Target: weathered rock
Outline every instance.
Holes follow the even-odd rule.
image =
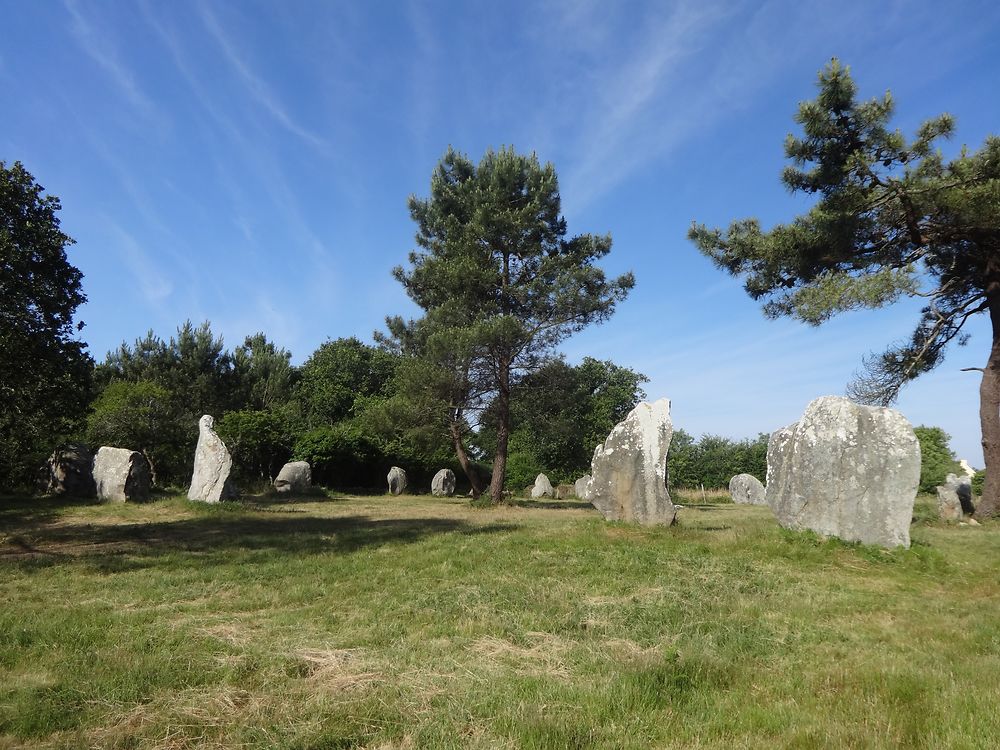
[[[632,521],[647,525],[673,524],[677,509],[672,503],[666,486],[666,461],[672,434],[669,399],[661,399],[653,403],[640,403],[611,432],[603,444],[596,447],[592,462],[588,498],[608,521]]]
[[[536,478],[530,495],[532,498],[547,497],[554,497],[554,491],[550,482],[545,474],[541,473]]]
[[[590,501],[590,486],[592,479],[588,473],[576,480],[574,487],[575,496],[581,500]]]
[[[305,461],[287,462],[279,472],[273,483],[275,490],[281,494],[306,492],[311,486],[311,465]]]
[[[445,468],[438,471],[432,479],[431,491],[434,496],[445,497],[450,497],[454,495],[456,487],[456,477],[453,470]]]
[[[151,486],[151,473],[149,463],[141,453],[127,449],[103,446],[99,449],[94,459],[93,475],[98,499],[105,502],[119,503],[149,500]]]
[[[388,490],[391,495],[401,495],[406,491],[408,484],[408,478],[405,470],[399,467],[392,466],[387,476]]]
[[[975,511],[975,506],[973,502],[973,495],[971,483],[971,477],[964,475],[958,475],[950,473],[946,476],[944,487],[949,491],[954,493],[959,505],[960,512],[966,515],[972,515]],[[938,488],[939,502],[940,509],[941,488]]]
[[[195,452],[193,474],[187,497],[193,501],[216,503],[236,496],[236,491],[228,479],[232,468],[232,458],[227,448],[214,429],[214,418],[210,415],[203,415],[199,421],[199,436]]]
[[[67,444],[53,452],[46,463],[43,480],[40,482],[42,490],[50,494],[65,495],[80,497],[94,497],[96,493],[93,471],[94,456],[86,445],[79,444]]]
[[[749,474],[740,474],[733,477],[729,484],[729,490],[733,502],[738,504],[767,505],[765,498],[765,489],[763,484],[755,477]]]
[[[862,406],[842,397],[827,396],[811,401],[799,421],[772,434],[768,444],[766,499],[782,527],[798,530],[810,529],[820,534],[887,547],[910,546],[909,529],[920,472],[920,447],[911,425],[899,412],[891,409]]]
[[[534,489],[534,484],[525,487],[523,491],[523,497],[527,498],[532,497],[532,493]]]
[[[961,504],[955,486],[947,484],[936,487],[937,492],[939,519],[946,521],[961,521],[964,517]]]
[[[572,484],[560,484],[555,487],[555,498],[560,500],[570,498],[575,495],[575,486]]]

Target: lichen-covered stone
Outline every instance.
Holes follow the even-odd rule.
[[[408,478],[405,470],[396,466],[392,466],[387,476],[388,491],[392,495],[398,496],[402,494],[406,491],[408,484]]]
[[[450,497],[454,495],[456,487],[456,476],[452,470],[446,468],[438,471],[432,479],[431,489],[432,495],[442,497]]]
[[[104,502],[118,503],[144,501],[149,499],[151,488],[151,473],[149,463],[141,453],[127,449],[103,446],[99,449],[94,459],[93,476],[98,499]]]
[[[575,495],[575,488],[573,484],[560,484],[555,487],[555,499],[559,500],[571,498]]]
[[[575,481],[574,488],[575,496],[581,500],[590,501],[590,486],[592,478],[588,473]]]
[[[214,418],[210,415],[203,415],[199,421],[199,436],[195,453],[192,478],[187,497],[193,501],[215,503],[237,496],[229,478],[232,467],[232,458],[225,444],[214,430]]]
[[[767,505],[765,497],[765,489],[763,484],[755,477],[749,474],[738,474],[732,478],[729,484],[729,491],[733,502],[738,504]]]
[[[942,520],[962,520],[964,515],[971,515],[976,511],[972,498],[971,478],[964,474],[960,476],[950,472],[946,477],[944,485],[937,487],[939,515]]]
[[[843,397],[820,397],[810,403],[799,421],[772,434],[768,445],[766,499],[782,527],[798,530],[810,529],[820,534],[887,547],[910,546],[909,529],[920,473],[920,447],[911,425],[899,412],[891,409],[858,405]]]
[[[305,461],[287,462],[279,472],[273,483],[274,488],[279,494],[298,493],[308,491],[311,487],[311,465]]]
[[[536,478],[530,494],[531,498],[547,497],[554,498],[554,490],[549,480],[545,474],[540,473]]]
[[[607,520],[637,522],[644,525],[673,524],[677,508],[672,504],[666,485],[666,461],[672,434],[669,399],[661,399],[652,404],[644,402],[637,405],[622,422],[613,429],[604,443],[596,447],[592,462],[588,498]]]

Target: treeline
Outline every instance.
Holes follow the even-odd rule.
[[[457,462],[444,421],[427,414],[407,389],[409,359],[397,352],[349,338],[326,341],[300,366],[291,365],[291,355],[258,332],[230,352],[206,322],[197,327],[187,321],[166,341],[152,332],[130,345],[124,343],[94,369],[95,395],[81,436],[88,444],[130,447],[147,455],[159,486],[183,486],[190,478],[191,460],[197,438],[197,419],[204,413],[217,417],[216,428],[232,452],[237,479],[247,487],[268,482],[288,459],[310,461],[316,483],[343,488],[382,488],[390,465],[404,466],[415,489],[426,488],[437,469],[451,467],[463,485],[464,476]],[[544,470],[556,481],[570,481],[586,471],[594,448],[645,394],[640,386],[647,378],[627,368],[590,358],[575,366],[555,357],[517,382],[507,486],[522,487]],[[495,432],[486,426],[471,433],[470,451],[477,470],[487,479],[491,468],[481,461],[494,449]],[[491,402],[473,419],[488,426],[495,404]]]
[[[754,439],[735,440],[715,435],[704,435],[698,440],[682,429],[676,429],[673,434],[668,460],[668,480],[671,487],[688,488],[706,487],[710,489],[727,488],[731,478],[737,474],[746,473],[756,477],[762,482],[766,480],[768,435],[763,433]]]

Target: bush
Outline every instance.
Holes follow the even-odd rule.
[[[948,473],[961,473],[961,469],[949,445],[950,436],[941,428],[935,427],[917,426],[914,430],[920,444],[921,452],[921,471],[919,487],[919,491],[925,493],[933,493],[936,487],[943,484]]]
[[[973,492],[978,496],[982,495],[986,472],[983,469],[975,472],[974,476],[972,478],[971,483]]]

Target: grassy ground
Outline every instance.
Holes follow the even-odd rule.
[[[204,508],[171,497],[144,505],[61,505],[9,497],[0,507],[0,747],[515,748],[694,748],[823,747],[994,748],[1000,741],[1000,525],[965,527],[940,525],[921,507],[910,550],[889,552],[782,531],[766,509],[701,501],[700,494],[679,498],[685,505],[674,528],[648,529],[605,523],[582,502],[556,501],[482,510],[456,499],[339,497]]]

